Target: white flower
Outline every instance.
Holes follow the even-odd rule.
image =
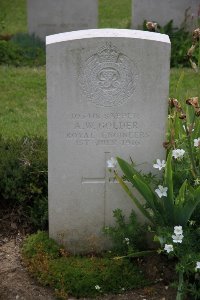
[[[183,158],[184,154],[185,154],[185,150],[181,149],[174,149],[172,152],[172,157],[176,158],[175,159],[179,158],[179,159]]]
[[[159,197],[160,199],[162,196],[167,197],[167,192],[168,188],[166,187],[164,187],[160,185],[159,184],[158,189],[155,190],[155,191]]]
[[[124,242],[128,245],[130,244],[129,239],[130,238],[124,238]]]
[[[152,166],[155,168],[159,168],[157,169],[162,170],[162,167],[163,169],[166,165],[166,164],[165,160],[162,160],[162,161],[159,159],[157,159],[156,162],[157,163]]]
[[[196,138],[198,139],[194,139],[194,147],[199,147],[200,145],[200,138]]]
[[[183,125],[183,128],[186,133],[186,127],[187,126]],[[191,130],[188,126],[187,129],[189,132]],[[193,127],[192,132],[194,132],[194,128]]]
[[[193,220],[189,220],[189,225],[191,226],[195,225],[196,221]]]
[[[164,250],[168,251],[166,252],[168,253],[172,251],[173,251],[173,245],[169,244],[165,244]]]
[[[101,289],[99,285],[97,285],[96,284],[95,289],[99,291]]]
[[[194,181],[194,184],[195,186],[200,184],[200,178],[196,178]]]
[[[107,160],[107,167],[110,168],[115,168],[117,164],[117,160],[114,158],[112,156],[110,160]]]
[[[199,260],[196,264],[196,269],[200,269],[200,262]]]
[[[182,240],[184,236],[181,234],[177,235],[172,235],[173,242],[176,243],[182,243]]]
[[[174,229],[174,234],[177,235],[182,235],[183,233],[182,226],[175,226]]]

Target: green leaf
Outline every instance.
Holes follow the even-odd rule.
[[[200,187],[196,188],[198,189],[191,189],[187,190],[190,191],[190,197],[189,195],[185,196],[189,198],[190,199],[185,199],[185,205],[182,207],[176,207],[176,219],[178,223],[179,224],[186,227],[187,223],[191,217],[197,206],[200,202]]]
[[[147,219],[153,223],[155,223],[154,219],[143,206],[140,202],[133,194],[127,185],[117,173],[115,171],[115,176],[119,183],[131,199],[133,201],[136,206],[140,211]]]
[[[168,190],[167,195],[168,193],[168,198],[170,201],[172,205],[173,203],[173,182],[172,167],[171,163],[172,159],[172,151],[170,151],[168,155],[166,164],[165,173],[165,184],[168,188]]]
[[[140,193],[148,204],[151,209],[156,213],[157,211],[157,209],[155,205],[156,203],[156,197],[155,195],[150,188],[146,183],[145,181],[140,179],[137,175],[134,175],[133,178],[134,185],[136,188]]]
[[[185,198],[185,193],[187,185],[187,180],[185,180],[180,189],[178,195],[175,200],[175,204],[176,206],[180,206],[184,204]]]
[[[118,163],[121,169],[126,177],[139,192],[141,194],[148,205],[152,210],[154,214],[154,223],[156,223],[156,220],[159,219],[159,222],[163,223],[164,217],[162,216],[164,212],[163,210],[163,206],[157,201],[157,197],[151,189],[149,185],[144,178],[134,167],[134,166],[128,163],[122,159],[121,158],[117,158]]]
[[[173,187],[172,164],[171,166],[172,156],[172,151],[170,151],[168,155],[166,164],[164,182],[165,185],[168,189],[167,193],[167,197],[164,201],[164,205],[166,210],[166,213],[168,220],[169,223],[172,224],[174,223],[174,200]]]
[[[136,171],[134,167],[125,161],[119,158],[117,158],[119,165],[126,177],[140,193],[148,204],[152,210],[156,211],[156,206],[155,208],[156,201],[156,197],[149,186],[146,182],[144,178],[140,173]]]
[[[194,194],[194,198],[195,196],[196,201],[200,201],[200,185],[199,187],[195,189]]]
[[[122,171],[126,177],[128,181],[129,180],[134,186],[133,177],[135,175],[137,175],[142,181],[142,179],[144,180],[142,175],[137,171],[136,170],[133,166],[133,165],[130,164],[124,160],[118,157],[117,156],[117,160],[120,167]]]

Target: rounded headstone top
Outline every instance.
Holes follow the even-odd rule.
[[[114,37],[119,38],[124,38],[139,39],[150,40],[159,42],[168,43],[170,44],[170,40],[168,35],[157,33],[145,31],[138,30],[124,29],[112,29],[108,28],[110,29],[95,29],[83,30],[67,32],[51,35],[46,37],[46,45],[64,42],[66,41],[77,40],[87,39],[98,38]]]

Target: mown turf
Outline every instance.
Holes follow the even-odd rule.
[[[131,5],[132,1],[130,0],[99,0],[99,27],[102,28],[130,28],[131,22]]]
[[[0,66],[0,132],[4,137],[29,136],[33,135],[46,136],[46,98],[45,75],[45,68],[20,68]]]
[[[185,69],[182,68],[178,69],[173,69],[171,70],[170,89],[170,96],[178,98],[178,99],[183,101],[190,97],[194,97],[196,96],[200,97],[200,73],[196,73],[191,69]]]
[[[26,4],[27,0],[0,0],[0,33],[3,34],[14,34],[18,32],[27,32],[27,13]]]

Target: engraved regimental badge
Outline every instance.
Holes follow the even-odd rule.
[[[115,46],[110,43],[106,43],[106,45],[101,48],[94,54],[84,61],[79,75],[79,80],[81,91],[90,102],[97,106],[108,107],[116,106],[121,105],[127,102],[131,95],[133,94],[136,87],[136,83],[138,76],[138,70],[136,64],[125,55],[118,50]]]

